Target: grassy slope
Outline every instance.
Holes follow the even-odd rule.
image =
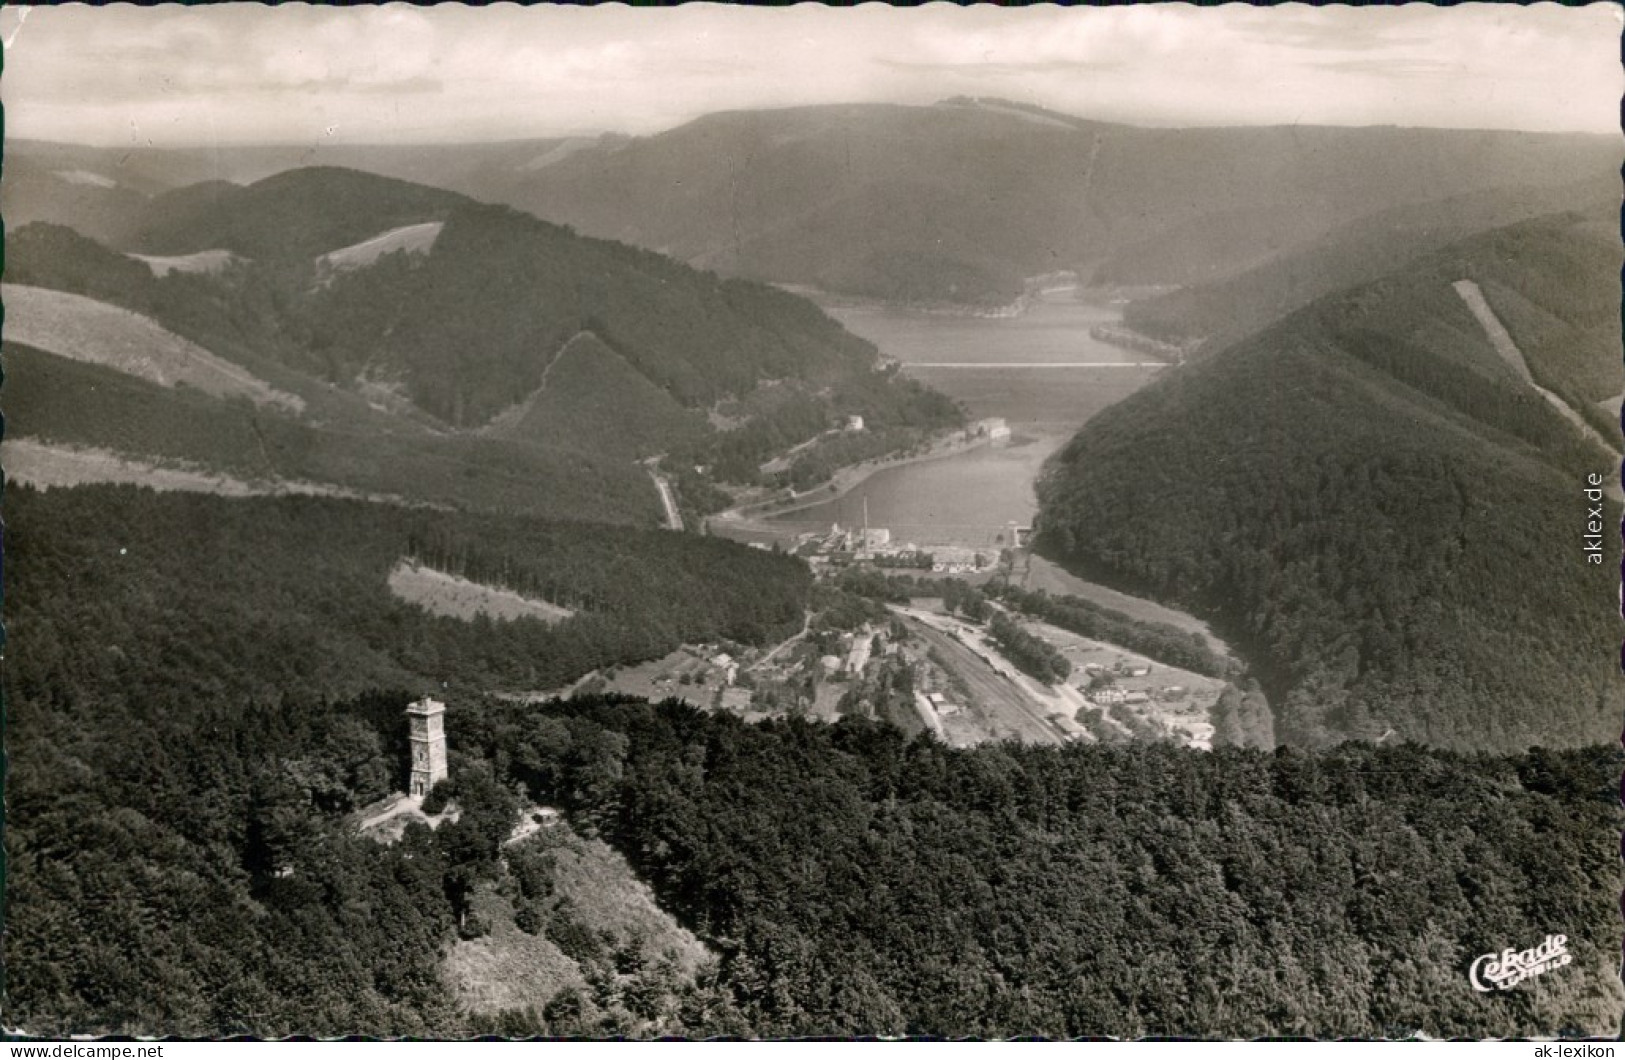
[[[185,385],[218,397],[244,397],[256,403],[297,412],[303,408],[303,399],[275,389],[242,369],[129,310],[70,293],[7,283],[0,290],[6,305],[6,339],[34,346],[62,356],[104,366],[165,386]]]
[[[99,448],[157,461],[201,466],[248,479],[308,480],[477,510],[498,510],[655,525],[660,517],[658,498],[641,468],[586,448],[542,447],[489,438],[433,434],[419,429],[375,430],[368,424],[321,426],[256,413],[250,406],[225,403],[196,392],[171,390],[94,365],[87,365],[8,343],[5,349],[7,429],[11,435],[64,444]]]
[[[507,620],[525,617],[552,622],[568,618],[573,611],[500,587],[449,574],[404,559],[390,571],[388,585],[393,595],[436,615],[470,621],[482,614],[494,619]]]
[[[699,940],[657,904],[647,884],[637,878],[623,856],[600,840],[582,838],[561,820],[522,842],[530,850],[546,850],[553,863],[555,905],[566,904],[573,918],[614,949],[629,944],[636,946],[650,965],[671,954],[682,978],[690,980],[711,955]],[[588,986],[581,963],[564,953],[546,933],[527,934],[514,924],[513,898],[498,887],[486,887],[478,895],[474,908],[492,924],[489,936],[456,942],[446,955],[445,972],[463,1003],[474,1013],[494,1014],[507,1010],[533,1008],[539,1012],[562,990]]]

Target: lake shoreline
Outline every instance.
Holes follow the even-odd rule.
[[[1054,275],[1030,286],[1031,301],[1017,317],[966,316],[893,306],[829,308],[831,315],[855,334],[873,343],[884,360],[958,401],[972,420],[1002,419],[1012,434],[1008,444],[990,446],[980,437],[955,445],[959,430],[939,438],[927,452],[846,466],[820,488],[796,495],[738,501],[709,521],[714,532],[735,539],[784,545],[800,533],[858,520],[854,493],[866,496],[870,525],[890,530],[899,540],[951,547],[985,547],[1009,523],[1028,524],[1034,512],[1033,485],[1046,458],[1095,413],[1132,393],[1169,364],[1130,355],[1091,334],[1097,326],[1121,324],[1121,310],[1106,290],[1080,290],[1069,275]]]
[[[977,436],[956,441],[952,435],[962,435],[965,429],[956,429],[945,444],[937,444],[928,452],[907,456],[867,461],[837,469],[830,480],[823,485],[788,499],[758,501],[738,506],[707,517],[704,522],[706,534],[714,533],[718,524],[743,532],[788,537],[794,535],[789,528],[771,526],[771,520],[841,499],[882,471],[949,458],[989,446],[989,439]]]

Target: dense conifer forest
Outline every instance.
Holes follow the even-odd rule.
[[[769,643],[798,630],[811,578],[798,561],[715,539],[518,517],[482,517],[313,498],[231,500],[192,494],[159,494],[128,486],[41,491],[11,486],[7,497],[12,688],[26,697],[61,690],[140,698],[120,673],[165,674],[168,687],[235,696],[277,695],[300,687],[325,696],[347,694],[412,678],[468,689],[555,689],[592,669],[661,656],[685,642]],[[419,558],[442,570],[526,592],[579,613],[560,624],[437,618],[389,595],[387,576],[402,558]]]
[[[596,698],[538,704],[483,696],[484,689],[562,682],[586,668],[658,654],[681,639],[765,643],[795,630],[809,593],[803,568],[782,556],[675,535],[404,511],[322,500],[235,501],[110,488],[39,492],[13,488],[10,498],[7,1020],[33,1032],[457,1035],[476,1033],[741,1035],[1336,1035],[1608,1033],[1616,1020],[1617,752],[1606,748],[1488,758],[1403,746],[1205,753],[1160,746],[950,749],[879,722],[744,722],[679,704]],[[586,936],[528,855],[498,856],[521,795],[565,809],[575,829],[614,844],[715,958],[686,980]],[[485,929],[468,904],[478,887],[503,885],[515,895],[523,928],[562,940],[598,985],[536,1009],[476,1018],[455,1004],[440,976],[446,948]],[[402,785],[407,760],[401,708],[426,686],[447,699],[458,821],[384,847],[356,835],[344,815]],[[454,623],[394,602],[381,586],[390,562],[408,552],[472,576],[500,581],[584,609],[567,622]],[[1554,933],[1567,933],[1576,964],[1535,989],[1479,996],[1463,975],[1475,955]]]
[[[1510,327],[1536,379],[1573,402],[1581,423],[1597,418],[1595,351],[1611,347],[1613,387],[1618,384],[1618,282],[1592,224],[1566,214],[1475,238],[1393,276],[1316,302],[1248,340],[1171,374],[1096,417],[1053,459],[1039,485],[1041,546],[1073,566],[1202,613],[1246,658],[1275,710],[1276,736],[1303,747],[1393,734],[1460,749],[1516,750],[1538,743],[1572,745],[1616,738],[1621,726],[1617,685],[1617,540],[1606,546],[1607,562],[1589,563],[1583,549],[1589,473],[1614,482],[1619,457],[1567,419],[1496,352],[1452,284],[1476,276],[1489,298],[1531,307]],[[1566,361],[1555,358],[1559,334],[1574,338]],[[1618,524],[1618,506],[1607,503],[1604,525]]]

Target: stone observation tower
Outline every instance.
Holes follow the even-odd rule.
[[[420,799],[428,794],[435,784],[447,777],[446,743],[443,728],[444,703],[425,697],[407,707],[412,751],[412,766],[409,793],[412,797]]]

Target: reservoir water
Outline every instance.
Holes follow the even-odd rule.
[[[1115,306],[1078,300],[1072,290],[1048,293],[1018,317],[972,317],[885,308],[828,308],[830,314],[903,365],[904,372],[964,403],[973,418],[1003,417],[1013,432],[1010,444],[998,448],[980,447],[960,454],[879,471],[841,497],[773,519],[789,533],[861,523],[866,500],[870,526],[891,528],[893,540],[921,544],[991,545],[1011,521],[1028,526],[1037,507],[1032,487],[1044,461],[1093,415],[1145,385],[1161,370],[1146,357],[1091,338],[1091,328],[1121,320]]]

